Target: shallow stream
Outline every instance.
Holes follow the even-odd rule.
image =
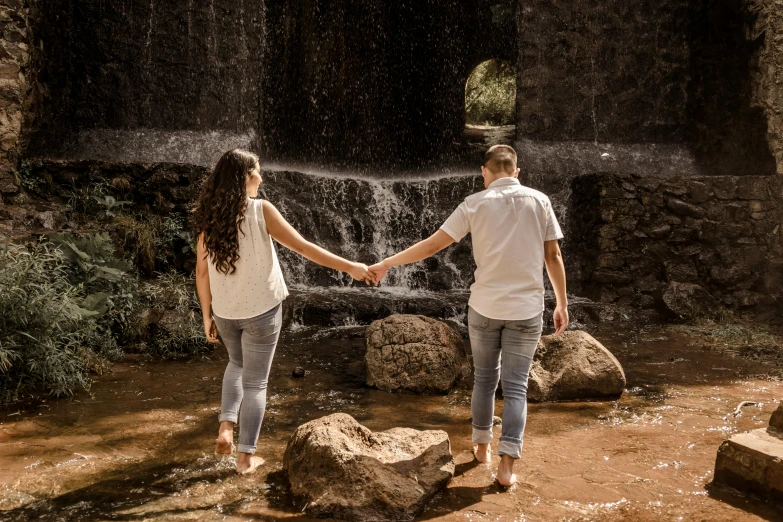
[[[458,468],[455,478],[419,519],[448,521],[623,520],[776,520],[781,514],[772,506],[729,490],[709,487],[717,448],[731,433],[765,426],[783,393],[783,385],[768,377],[768,366],[687,346],[688,340],[659,327],[647,329],[618,329],[592,332],[625,366],[629,389],[618,402],[531,404],[523,458],[517,465],[520,483],[504,492],[493,481],[493,468],[473,462],[469,440],[469,382],[446,396],[387,394],[364,386],[363,328],[345,327],[326,330],[303,328],[283,333],[270,381],[268,409],[258,449],[267,462],[257,475],[243,478],[234,473],[235,460],[212,455],[226,354],[220,346],[209,359],[156,363],[138,359],[116,364],[111,373],[98,377],[90,393],[80,393],[72,400],[49,400],[38,405],[0,410],[0,520],[85,521],[110,520],[308,520],[287,492],[281,461],[286,442],[298,424],[334,412],[347,412],[374,431],[403,426],[419,429],[443,429],[449,433]],[[727,416],[743,400],[758,401],[737,417]],[[291,378],[296,365],[308,370],[304,379]]]

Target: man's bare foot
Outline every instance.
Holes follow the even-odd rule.
[[[237,472],[243,475],[252,473],[256,471],[258,467],[262,466],[266,462],[262,457],[240,452],[237,465]]]
[[[491,461],[491,450],[489,444],[479,444],[474,447],[474,455],[477,461],[483,463],[487,463]]]
[[[517,478],[513,471],[515,459],[507,455],[502,455],[498,468],[497,476],[496,477],[501,486],[510,487],[516,483]]]
[[[220,423],[218,438],[216,440],[215,454],[220,454],[229,455],[233,453],[234,446],[233,445],[233,434],[234,422],[224,421]]]

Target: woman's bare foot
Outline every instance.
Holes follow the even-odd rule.
[[[516,483],[517,478],[513,471],[515,459],[507,455],[502,455],[498,468],[497,476],[496,477],[501,486],[510,487]]]
[[[491,461],[491,450],[489,444],[479,444],[474,447],[474,455],[477,460],[482,463],[487,463]]]
[[[243,475],[252,473],[257,470],[257,468],[264,464],[264,459],[258,456],[246,453],[239,453],[239,456],[237,466],[237,472]]]
[[[233,433],[234,423],[229,421],[224,421],[220,423],[218,438],[216,440],[215,454],[229,455],[233,453],[234,446],[233,445]]]

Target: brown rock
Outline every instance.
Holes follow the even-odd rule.
[[[454,474],[455,468],[447,433],[443,431],[421,431],[405,428],[396,428],[375,434],[347,414],[337,413],[304,424],[295,431],[288,444],[284,456],[283,467],[288,476],[293,496],[305,506],[304,511],[310,516],[363,521],[411,520],[424,509],[427,502],[448,484]]]
[[[721,307],[719,303],[716,299],[700,286],[695,284],[671,281],[663,296],[663,302],[666,308],[666,311],[680,319],[688,320],[700,317],[716,317],[721,311]]]
[[[757,493],[766,497],[779,500],[783,498],[783,440],[768,432],[764,429],[758,429],[754,431],[736,434],[722,444],[719,448],[716,461],[714,479],[715,483],[729,486],[742,491]]]
[[[445,323],[424,316],[414,315],[393,315],[384,319],[375,321],[366,330],[366,346],[367,384],[385,391],[410,391],[418,393],[446,393],[452,388],[462,374],[466,361],[465,351],[460,336]]]
[[[618,398],[622,393],[626,384],[624,372],[619,362],[604,346],[586,332],[580,331],[567,331],[559,337],[551,336],[544,336],[539,343],[531,370],[528,386],[528,400],[532,402]]]
[[[769,424],[769,428],[783,433],[783,401],[781,401],[777,409],[773,413],[770,419]]]

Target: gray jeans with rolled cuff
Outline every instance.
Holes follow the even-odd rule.
[[[223,379],[220,421],[227,421],[239,424],[239,442],[237,446],[238,452],[251,454],[255,453],[260,430],[265,412],[268,380],[273,359],[282,324],[282,304],[258,316],[247,319],[226,319],[215,316],[214,318],[220,337],[228,352],[229,360]]]
[[[502,421],[502,432],[497,453],[517,459],[521,457],[522,443],[527,413],[527,383],[536,348],[542,332],[542,314],[526,320],[499,320],[487,318],[469,307],[468,318],[469,333],[474,363],[474,386],[472,398],[473,433],[473,443],[488,444],[493,438],[492,432],[495,398],[498,382],[502,381],[504,406]]]

